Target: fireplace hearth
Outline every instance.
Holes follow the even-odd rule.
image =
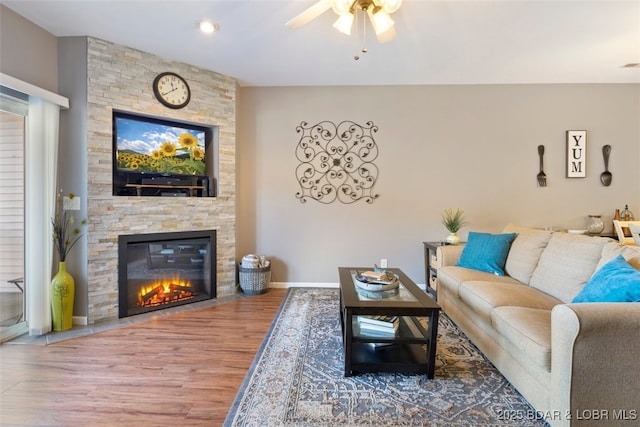
[[[119,318],[209,299],[216,298],[216,230],[211,230],[199,231],[124,235],[119,236],[118,257]]]

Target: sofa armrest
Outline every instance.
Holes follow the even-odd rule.
[[[629,418],[640,419],[640,369],[638,369],[638,359],[640,355],[640,303],[585,303],[583,304],[563,304],[555,306],[552,311],[552,366],[550,392],[550,409],[559,411],[559,420],[554,420],[551,425],[581,425],[580,419],[596,411],[606,419],[605,426],[629,425]]]
[[[446,266],[452,266],[457,264],[460,258],[464,245],[447,245],[438,247],[437,251],[438,263],[437,269]]]

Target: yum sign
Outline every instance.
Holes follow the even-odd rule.
[[[586,130],[570,130],[566,132],[567,146],[567,178],[581,178],[586,177],[586,143],[587,145]]]

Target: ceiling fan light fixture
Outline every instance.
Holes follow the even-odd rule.
[[[211,20],[206,19],[198,22],[198,27],[202,33],[209,34],[213,33],[219,30],[219,25]]]
[[[340,32],[347,35],[351,35],[354,22],[358,24],[358,10],[364,12],[362,24],[363,37],[366,38],[366,30],[367,26],[365,22],[364,14],[368,15],[371,24],[378,40],[382,42],[386,42],[392,40],[395,36],[394,22],[390,14],[398,10],[404,0],[318,0],[312,6],[307,8],[285,24],[286,27],[292,29],[301,27],[329,10],[333,10],[338,16],[337,20],[333,23],[333,27]]]
[[[378,2],[383,9],[386,13],[391,14],[398,10],[402,4],[402,0],[381,0]]]
[[[382,33],[376,35],[378,42],[382,43],[386,43],[391,41],[395,39],[396,35],[395,27],[391,27],[390,29]]]
[[[351,30],[354,19],[354,14],[347,12],[348,13],[341,14],[338,18],[333,25],[333,27],[342,33],[347,35],[351,35]]]
[[[394,22],[388,13],[381,9],[375,11],[371,8],[367,9],[367,14],[368,14],[376,35],[379,35],[386,32],[394,26]]]
[[[354,0],[333,0],[331,7],[335,13],[341,16],[348,13],[353,13],[353,7],[355,3]]]

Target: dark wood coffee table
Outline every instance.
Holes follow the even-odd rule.
[[[345,377],[360,372],[382,372],[425,373],[430,380],[434,375],[438,321],[440,306],[399,269],[388,269],[399,277],[400,285],[397,295],[376,299],[376,295],[367,294],[355,286],[355,276],[358,271],[372,270],[371,268],[339,267],[340,285],[340,314],[343,338]],[[391,315],[400,317],[399,329],[395,335],[383,337],[373,335],[365,331],[360,331],[358,317],[363,315]]]

